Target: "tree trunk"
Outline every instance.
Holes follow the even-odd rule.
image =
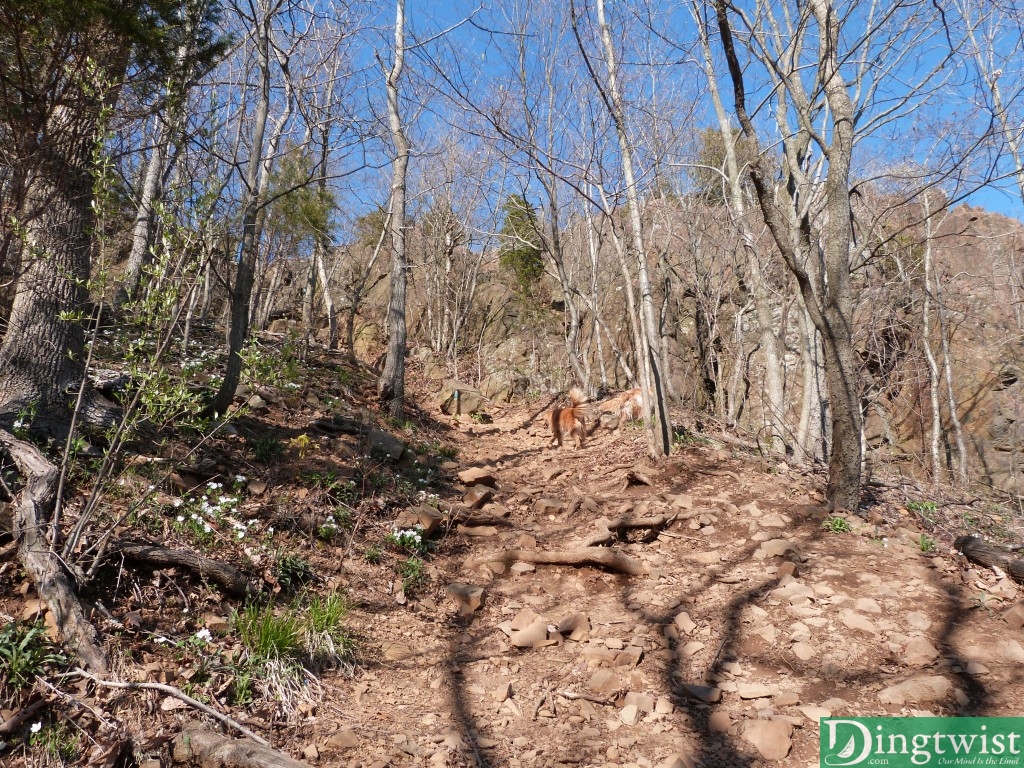
[[[69,391],[77,391],[84,374],[84,335],[82,311],[86,304],[94,214],[92,209],[93,183],[91,159],[97,128],[96,113],[73,115],[69,108],[56,107],[43,133],[38,162],[26,194],[28,208],[39,212],[26,222],[26,240],[22,250],[22,266],[0,355],[0,422],[9,427],[19,415],[34,414],[32,429],[46,435],[64,436],[71,417]],[[109,424],[110,411],[101,408],[97,395],[91,395],[83,416],[89,423]]]
[[[932,271],[932,228],[931,213],[927,191],[922,197],[925,230],[924,261],[924,288],[922,312],[922,343],[929,371],[929,389],[931,413],[931,424],[928,444],[931,469],[933,493],[938,493],[941,476],[941,468],[939,444],[942,433],[939,391],[940,380],[938,366],[932,350],[931,331],[931,293]]]
[[[385,402],[391,419],[401,420],[404,415],[405,360],[407,335],[406,320],[407,265],[406,244],[406,208],[407,174],[410,152],[410,146],[401,121],[398,86],[404,63],[404,0],[396,0],[395,45],[394,63],[386,81],[390,130],[395,147],[395,154],[391,190],[391,215],[389,224],[392,248],[392,261],[388,318],[389,337],[386,362],[378,386],[378,396]]]
[[[163,177],[169,139],[169,130],[162,118],[157,116],[157,132],[151,152],[147,161],[140,194],[132,240],[132,245],[120,286],[116,292],[113,304],[115,311],[119,311],[129,301],[135,298],[142,278],[142,271],[147,261],[155,227],[154,207],[160,196],[161,181]]]
[[[856,511],[859,507],[862,453],[862,420],[856,356],[852,341],[853,296],[849,264],[852,224],[849,181],[855,121],[854,107],[838,68],[839,21],[829,0],[808,0],[809,10],[813,14],[820,39],[817,77],[830,113],[831,143],[821,145],[828,164],[824,187],[826,223],[816,242],[822,242],[820,258],[825,273],[815,280],[799,257],[793,240],[809,241],[808,232],[797,230],[810,227],[803,210],[797,212],[798,226],[786,221],[772,199],[773,188],[763,155],[756,157],[750,175],[765,219],[789,269],[796,279],[811,318],[822,337],[832,429],[827,496],[832,507]],[[735,50],[726,0],[715,0],[716,14],[733,88],[736,113],[743,131],[752,140],[757,141],[757,132],[746,108],[743,69]],[[798,173],[799,145],[809,140],[807,128],[784,141],[791,173]],[[805,118],[810,112],[798,79],[786,81],[785,94],[794,100]]]
[[[633,147],[627,131],[623,101],[619,87],[617,67],[611,33],[606,20],[604,0],[597,0],[597,16],[607,69],[609,106],[616,129],[620,152],[620,161],[625,185],[632,238],[638,270],[637,277],[641,301],[642,347],[638,352],[643,359],[641,367],[644,395],[643,399],[649,452],[653,458],[669,455],[671,446],[671,426],[667,406],[663,376],[665,365],[657,359],[658,341],[658,327],[644,239],[638,189],[633,168]]]
[[[264,147],[271,100],[271,71],[270,67],[272,10],[261,5],[262,16],[256,20],[254,33],[256,37],[256,52],[260,70],[260,93],[255,116],[251,150],[245,180],[245,195],[242,220],[242,238],[234,284],[231,291],[228,334],[228,354],[224,377],[216,396],[204,411],[208,414],[225,414],[230,405],[241,378],[243,363],[241,353],[249,335],[251,320],[251,303],[256,274],[260,237],[262,209],[268,187],[271,161],[291,112],[292,98],[290,82],[285,77],[286,107],[274,127],[268,146]],[[282,53],[274,49],[284,70],[287,61],[281,61]]]
[[[954,388],[954,379],[952,365],[952,358],[949,346],[949,331],[941,284],[941,276],[937,269],[934,278],[936,305],[940,328],[940,337],[943,356],[943,367],[948,409],[956,443],[958,456],[956,471],[957,479],[961,485],[966,486],[969,480],[966,443],[962,424],[958,414],[958,405]]]

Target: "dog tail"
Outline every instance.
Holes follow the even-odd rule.
[[[575,408],[585,403],[589,402],[589,398],[581,388],[573,386],[569,391],[568,396],[572,407]]]

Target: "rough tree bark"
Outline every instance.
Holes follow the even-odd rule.
[[[62,437],[71,419],[70,402],[84,375],[84,330],[80,315],[86,304],[91,248],[93,183],[92,156],[99,122],[100,104],[95,99],[93,105],[73,111],[63,106],[54,109],[40,135],[37,164],[27,190],[27,206],[38,213],[27,221],[19,277],[0,355],[0,421],[9,425],[21,415],[33,413],[32,428],[43,434]],[[90,389],[82,419],[87,423],[105,427],[112,423],[113,409]]]

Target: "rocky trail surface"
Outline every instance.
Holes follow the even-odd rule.
[[[540,766],[691,766],[818,765],[818,718],[830,715],[1021,715],[1024,708],[1024,606],[1018,586],[1000,573],[958,560],[945,540],[931,547],[895,494],[872,509],[868,523],[850,515],[848,532],[823,529],[822,481],[728,447],[690,446],[657,468],[644,459],[639,431],[597,431],[582,449],[549,449],[546,429],[525,410],[510,410],[487,425],[462,421],[457,476],[465,499],[454,518],[463,522],[442,529],[450,556],[431,561],[434,590],[409,598],[360,580],[360,562],[346,561],[347,588],[363,600],[351,623],[360,636],[363,659],[355,678],[331,683],[333,701],[299,730],[308,762],[325,765]]]
[[[974,540],[974,566],[953,550],[954,536],[984,528],[986,515],[1011,539],[1017,522],[987,508],[972,508],[946,525],[935,502],[907,498],[900,482],[872,484],[864,516],[830,515],[823,504],[824,477],[760,455],[732,437],[691,436],[658,466],[646,459],[640,429],[596,430],[582,448],[551,448],[543,403],[491,411],[492,421],[421,414],[420,427],[403,427],[408,446],[389,432],[324,418],[316,402],[261,409],[263,421],[241,425],[253,434],[291,437],[281,461],[252,465],[232,435],[213,448],[205,474],[182,478],[182,487],[221,486],[213,480],[253,470],[238,512],[255,531],[234,548],[222,543],[202,551],[229,564],[262,554],[264,588],[273,584],[270,553],[315,570],[317,591],[341,589],[352,607],[344,623],[356,649],[354,662],[307,679],[305,689],[240,702],[238,614],[244,603],[179,567],[115,568],[99,597],[112,611],[101,625],[118,664],[111,676],[131,682],[90,685],[69,667],[70,694],[44,681],[21,710],[0,710],[0,760],[4,765],[277,766],[641,767],[818,765],[819,717],[831,715],[1021,715],[1024,711],[1024,607],[1019,556]],[[0,563],[0,616],[31,618],[45,611],[26,577],[9,561]],[[55,723],[80,746],[59,760],[32,745],[36,717]],[[345,536],[317,536],[359,477],[384,489],[352,502]],[[173,532],[180,497],[166,496],[166,514],[149,520],[177,550],[198,544]],[[419,524],[432,543],[421,559],[396,544],[396,536]],[[278,579],[272,612],[297,603]],[[122,748],[134,753],[135,762],[119,760]],[[318,425],[334,430],[313,439]]]

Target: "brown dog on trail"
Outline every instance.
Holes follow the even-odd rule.
[[[618,428],[626,422],[638,419],[643,415],[643,396],[640,388],[635,388],[623,392],[607,401],[600,404],[599,409],[602,413],[618,414]]]
[[[588,399],[580,388],[573,387],[569,392],[570,407],[556,408],[549,414],[549,422],[552,433],[552,444],[557,441],[558,446],[562,447],[563,437],[567,432],[574,438],[576,449],[582,448],[584,444],[586,431],[586,420],[581,407]]]

